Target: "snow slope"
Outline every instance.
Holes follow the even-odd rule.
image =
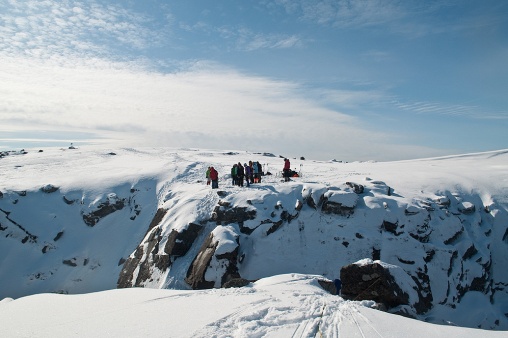
[[[7,337],[67,337],[71,336],[90,337],[243,337],[444,337],[506,337],[506,332],[471,329],[425,323],[371,309],[357,302],[345,301],[322,290],[316,282],[316,276],[290,274],[266,278],[243,288],[233,289],[217,289],[198,291],[147,289],[122,289],[79,295],[40,294],[14,300],[4,299],[0,304],[0,317],[2,321],[0,336]]]
[[[159,323],[166,321],[149,300],[158,298],[169,299],[161,308],[175,308],[171,315],[177,316],[170,329],[187,334],[223,336],[225,332],[235,332],[234,336],[273,334],[307,336],[314,334],[320,305],[329,300],[323,312],[329,336],[337,335],[349,326],[351,335],[368,332],[367,336],[408,336],[410,326],[421,325],[424,334],[438,330],[438,336],[455,328],[419,323],[372,310],[325,293],[312,282],[315,275],[336,279],[342,266],[372,256],[372,248],[379,249],[382,261],[402,267],[408,274],[415,274],[423,267],[429,277],[435,306],[420,319],[438,323],[452,322],[463,326],[508,329],[507,273],[508,151],[503,151],[410,161],[341,163],[292,159],[292,167],[303,175],[289,183],[281,182],[282,159],[268,154],[228,151],[156,148],[134,149],[105,149],[89,147],[80,149],[50,149],[11,152],[0,158],[0,236],[0,298],[46,293],[80,294],[115,289],[124,261],[141,249],[147,249],[146,240],[151,236],[160,236],[156,249],[160,255],[171,231],[185,229],[192,223],[202,223],[204,229],[186,255],[172,260],[171,267],[165,270],[151,268],[149,278],[141,282],[139,286],[181,290],[119,290],[72,296],[36,295],[0,303],[0,310],[11,318],[5,332],[24,334],[15,323],[23,320],[23,309],[43,307],[48,301],[61,303],[46,314],[33,310],[41,320],[26,329],[53,332],[64,331],[79,318],[88,318],[75,331],[83,335],[95,330],[93,322],[104,322],[96,328],[104,335],[109,330],[118,335],[124,330],[131,332],[151,332],[146,317]],[[230,251],[238,238],[239,256],[245,257],[237,267],[242,277],[252,280],[268,277],[245,289],[229,290],[190,291],[184,279],[205,238],[211,233],[220,240],[222,252]],[[261,221],[278,219],[283,211],[293,213],[298,203],[310,197],[317,200],[321,196],[354,208],[354,214],[341,216],[324,214],[305,205],[294,221],[267,235],[270,224]],[[246,188],[232,187],[228,173],[232,164],[259,160],[272,175],[264,177],[262,183]],[[258,212],[256,217],[241,226],[252,229],[250,236],[241,232],[238,223],[219,227],[209,219],[220,201]],[[204,174],[210,164],[219,171],[222,197],[205,185]],[[214,257],[205,277],[219,287],[224,264]],[[183,316],[188,303],[193,315],[201,305],[191,306],[193,302],[208,304],[201,316]],[[384,221],[396,224],[399,236],[379,229]],[[168,209],[161,221],[150,230],[149,225],[159,209]],[[354,182],[365,186],[365,193],[357,195],[344,182]],[[284,285],[286,298],[276,305],[277,285]],[[109,215],[99,214],[105,205],[115,206]],[[305,329],[294,325],[305,320],[315,322]],[[409,234],[425,235],[427,242],[414,240]],[[244,296],[248,309],[236,314],[241,303]],[[296,295],[316,293],[312,301]],[[429,252],[434,252],[431,264],[423,261]],[[400,321],[396,328],[385,324],[389,321]],[[106,318],[115,319],[118,325],[107,324]],[[80,307],[75,316],[68,308]],[[181,295],[186,295],[184,303],[176,301]],[[122,310],[129,326],[122,324]],[[263,291],[271,301],[263,303]],[[105,309],[95,315],[91,308]],[[283,278],[285,283],[274,283],[274,279]],[[154,328],[153,335],[165,335]],[[474,335],[476,330],[459,332]],[[478,288],[478,279],[486,282]],[[218,320],[226,316],[232,320]]]

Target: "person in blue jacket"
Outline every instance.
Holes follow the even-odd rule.
[[[336,279],[335,278],[334,283],[336,290],[336,295],[340,295],[341,293],[342,281],[341,283],[340,279]]]

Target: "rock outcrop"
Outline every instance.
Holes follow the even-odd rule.
[[[207,237],[197,255],[190,266],[187,273],[186,282],[194,289],[204,289],[216,287],[220,287],[232,280],[240,278],[237,267],[239,240],[239,235],[233,227],[227,226],[219,226]]]
[[[423,313],[429,310],[432,305],[422,295],[420,290],[412,278],[402,269],[398,266],[387,264],[380,261],[373,261],[369,258],[355,263],[342,267],[340,274],[340,278],[342,282],[342,290],[341,294],[344,298],[352,300],[372,300],[383,305],[388,310],[396,310],[407,315],[414,316],[418,313]]]

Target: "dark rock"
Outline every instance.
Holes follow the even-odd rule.
[[[317,280],[319,284],[323,289],[331,294],[336,295],[337,295],[337,291],[335,285],[333,281],[326,279],[319,279]]]
[[[372,260],[377,261],[375,260],[380,260],[381,254],[381,250],[379,249],[373,248],[372,251]]]
[[[410,285],[399,285],[397,281],[391,273],[390,269],[377,262],[367,261],[366,263],[358,264],[352,264],[342,267],[340,273],[340,278],[342,282],[342,288],[341,293],[343,298],[357,301],[362,300],[372,300],[378,303],[382,303],[389,309],[404,305],[414,306],[414,304],[410,304],[410,298],[407,292]],[[408,274],[406,281],[414,283]]]
[[[215,283],[205,280],[204,276],[209,265],[212,259],[216,249],[218,242],[213,241],[213,236],[211,233],[204,241],[198,254],[193,261],[190,266],[187,272],[187,276],[185,280],[194,290],[199,289],[209,289],[214,287]]]
[[[414,265],[415,263],[415,261],[410,260],[406,260],[399,257],[397,257],[398,261],[404,264],[410,265]]]
[[[317,209],[317,206],[313,198],[311,197],[313,196],[308,196],[305,200],[308,206],[314,209]]]
[[[456,232],[453,236],[445,240],[444,239],[444,244],[449,245],[453,244],[462,234],[464,232],[464,228],[462,227],[461,229]]]
[[[299,200],[298,199],[295,207],[295,208],[297,211],[301,211],[303,207],[303,203]]]
[[[451,202],[450,198],[446,197],[441,197],[434,201],[438,204],[438,206],[445,208],[449,207],[451,204]]]
[[[73,203],[76,201],[72,200],[67,199],[64,195],[63,198],[64,202],[68,205],[70,205],[75,204]]]
[[[108,200],[98,205],[98,209],[88,214],[83,214],[82,217],[85,223],[86,224],[91,227],[95,226],[101,219],[111,214],[116,211],[124,208],[125,204],[125,199],[117,199],[114,204],[110,203]]]
[[[223,284],[222,288],[235,288],[244,287],[250,284],[250,281],[243,278],[234,278]]]
[[[358,184],[351,182],[346,182],[346,186],[347,185],[352,188],[355,193],[358,194],[362,194],[364,191],[364,186],[360,184]]]
[[[217,195],[222,198],[226,197],[228,194],[226,191],[223,191],[219,190],[218,192],[217,190]]]
[[[212,220],[216,222],[217,224],[222,225],[227,225],[227,224],[244,222],[248,220],[252,220],[256,218],[256,210],[250,210],[246,207],[236,207],[230,208],[229,205],[227,206],[216,206],[212,215]]]
[[[126,259],[122,257],[122,259],[121,257],[118,263],[118,267],[119,266],[123,265],[126,261]]]
[[[58,233],[57,234],[53,240],[56,242],[57,241],[63,236],[64,232],[65,231],[61,231]]]
[[[283,220],[280,220],[276,222],[273,222],[272,226],[267,230],[266,234],[267,236],[273,233],[279,229],[282,225],[283,224]]]
[[[349,216],[354,213],[354,208],[344,206],[340,203],[325,200],[323,204],[322,205],[322,211],[328,214],[332,214],[331,213],[343,216]]]
[[[203,228],[203,226],[194,223],[190,223],[187,228],[179,232],[173,229],[168,237],[164,250],[164,252],[170,256],[180,257],[185,255],[192,246],[195,240]]]
[[[58,191],[59,188],[50,184],[49,184],[40,188],[41,191],[45,193],[53,193],[57,191]]]
[[[230,227],[226,228],[219,228],[218,231],[225,231],[230,233],[227,235],[235,237],[237,246],[231,251],[221,253],[217,253],[216,251],[220,243],[220,239],[215,239],[213,232],[209,234],[201,247],[199,252],[191,264],[187,272],[187,276],[185,280],[193,289],[205,289],[212,288],[217,285],[223,286],[228,282],[233,279],[241,278],[238,272],[237,264],[238,260],[239,242],[239,236],[233,228]],[[225,271],[222,276],[217,276],[218,279],[214,281],[209,281],[205,279],[206,272],[210,265],[213,258],[225,269]]]
[[[171,266],[171,262],[170,257],[169,255],[161,255],[157,254],[153,256],[153,265],[159,269],[160,271],[164,271],[169,267]]]
[[[25,197],[27,195],[27,191],[15,191],[15,193],[22,197]]]
[[[478,251],[475,246],[474,244],[470,244],[472,245],[467,249],[462,258],[465,260],[469,259],[475,255]]]
[[[79,264],[76,263],[76,258],[73,258],[68,260],[64,260],[61,262],[65,265],[72,266],[70,267],[75,267]]]
[[[430,250],[427,254],[425,258],[424,259],[425,262],[428,263],[431,261],[432,261],[432,259],[436,253],[435,250]]]
[[[149,226],[145,235],[146,240],[139,245],[133,255],[126,260],[120,273],[117,283],[117,288],[126,288],[136,286],[142,286],[144,282],[151,277],[152,266],[158,267],[160,271],[165,271],[170,264],[170,260],[163,257],[158,257],[156,247],[157,249],[161,239],[160,233],[160,229],[153,229],[161,222],[168,210],[160,207],[155,214]],[[139,266],[139,272],[135,281],[133,281],[135,271]],[[144,256],[145,260],[141,261]]]
[[[3,194],[0,190],[0,199],[4,198],[3,197]]]
[[[384,220],[381,227],[382,229],[395,235],[395,236],[399,236],[401,234],[405,232],[403,231],[399,232],[397,231],[398,227],[398,221],[395,223],[394,223]]]
[[[417,286],[418,295],[419,299],[418,302],[413,305],[418,314],[424,313],[430,310],[433,306],[433,298],[432,291],[430,283],[430,279],[427,273],[420,270],[416,272],[417,277],[411,276],[411,277]]]
[[[355,234],[356,238],[361,239],[365,238],[359,233],[357,233]]]
[[[461,213],[467,215],[472,214],[474,213],[476,209],[474,204],[467,202],[463,202],[465,203],[460,204],[458,208]]]

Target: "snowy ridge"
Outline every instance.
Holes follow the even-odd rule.
[[[285,275],[283,284],[293,285],[295,276],[307,280],[338,277],[342,266],[364,259],[380,259],[386,266],[393,266],[401,280],[432,295],[432,308],[416,317],[422,320],[488,329],[508,329],[507,313],[508,259],[508,153],[504,151],[411,161],[365,163],[343,163],[292,160],[292,167],[303,175],[288,183],[281,182],[282,159],[257,153],[200,150],[83,148],[79,149],[46,149],[42,152],[10,153],[0,159],[0,226],[1,282],[0,298],[22,296],[46,292],[69,293],[86,293],[116,288],[120,276],[126,277],[127,284],[152,288],[190,289],[186,281],[190,268],[209,242],[210,264],[203,267],[204,282],[216,287],[223,285],[225,272],[262,284],[266,277],[297,273],[304,275]],[[378,313],[334,296],[321,294],[315,284],[319,297],[303,302],[307,307],[298,309],[289,298],[283,301],[291,319],[283,320],[299,337],[312,335],[317,326],[312,324],[312,329],[293,327],[295,313],[317,313],[325,319],[328,336],[339,336],[338,326],[346,324],[331,314],[338,311]],[[263,177],[262,183],[242,188],[231,186],[229,172],[232,163],[258,161],[273,175]],[[196,332],[197,336],[218,335],[249,324],[247,318],[271,318],[273,314],[253,305],[251,310],[234,322],[234,307],[228,310],[228,320],[209,321],[206,329]],[[220,172],[219,191],[213,191],[205,184],[204,173],[210,164]],[[262,331],[259,323],[251,328],[253,336],[281,333],[282,328]],[[182,291],[160,290],[161,294],[174,292],[192,295],[212,295],[218,291]],[[321,310],[324,298],[333,299],[334,311]],[[17,303],[22,299],[0,304],[0,311]],[[252,287],[224,293],[250,292]],[[237,331],[234,336],[245,336],[247,331]],[[264,303],[257,298],[251,305]]]

